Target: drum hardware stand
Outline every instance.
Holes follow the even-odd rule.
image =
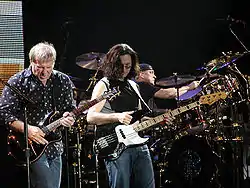
[[[74,178],[73,177],[74,183],[74,188],[77,188],[77,180],[76,175],[77,177],[76,166],[77,166],[76,163],[74,163],[72,164],[73,168],[73,172]]]
[[[237,144],[232,148],[233,150],[232,156],[233,158],[233,183],[235,186],[235,188],[241,188],[241,186],[243,182],[242,179],[243,181],[243,177],[242,160],[242,144],[237,142],[237,141],[233,144]]]
[[[97,126],[95,124],[94,129],[94,136],[95,138],[93,144],[93,151],[97,151],[95,153],[95,159],[96,171],[95,169],[96,173],[96,188],[99,188],[99,168],[98,153],[97,148],[95,143],[96,141],[97,136],[96,135]]]
[[[247,126],[248,126],[249,122],[246,124],[244,124],[244,131],[243,135],[244,133],[243,142],[243,176],[244,182],[249,184],[250,178],[250,170],[249,172],[250,164],[250,156],[248,156],[249,154],[250,147],[249,142],[249,138],[245,138],[248,137],[249,137],[249,130]]]
[[[179,87],[177,83],[178,83],[178,80],[177,73],[173,73],[175,83],[176,91],[177,97],[176,95],[177,105],[177,109],[179,107],[180,99],[179,91]]]
[[[249,174],[250,170],[249,172],[249,167],[250,163],[248,154],[249,152],[248,150],[250,149],[248,145],[245,143],[244,142],[243,148],[244,146],[243,155],[244,155],[243,158],[244,162],[243,166],[244,172],[244,176],[245,180],[249,180],[250,178]]]
[[[87,89],[85,90],[88,92],[92,85],[94,86],[97,80],[97,78],[96,77],[99,71],[102,66],[99,66],[96,71],[94,75],[94,76],[89,79],[90,81],[90,83]],[[101,64],[101,60],[98,56],[96,59],[97,63],[97,65]]]
[[[246,81],[247,89],[247,97],[246,101],[247,99],[247,104],[249,104],[250,100],[250,95],[249,97],[250,93],[249,91],[250,89],[249,77],[246,75],[244,77]]]
[[[242,180],[244,179],[243,174],[243,158],[242,151],[243,153],[242,143],[239,141],[236,140],[234,141],[230,139],[234,137],[233,133],[233,129],[232,132],[229,133],[229,142],[232,142],[230,145],[232,149],[232,161],[233,165],[232,174],[233,178],[232,182],[234,187],[237,188],[241,188],[243,182]],[[237,109],[236,104],[234,101],[231,101],[232,104],[230,106],[230,126],[234,127],[233,126],[234,123],[239,122]]]
[[[69,154],[68,147],[69,149],[68,138],[68,132],[69,130],[67,128],[63,130],[65,130],[65,139],[64,137],[65,141],[64,139],[65,147],[65,153],[66,167],[67,182],[67,184],[68,188],[70,185],[70,179],[69,164]]]
[[[72,163],[73,168],[74,182],[74,187],[77,188],[81,188],[82,186],[82,177],[81,166],[82,168],[81,163],[81,154],[82,146],[80,142],[81,138],[81,131],[78,127],[77,130],[73,130],[73,133],[76,134],[76,143],[74,149],[75,147],[76,157],[77,161]]]
[[[77,138],[77,150],[76,148],[77,152],[77,162],[78,170],[78,174],[79,188],[83,187],[81,186],[82,184],[81,169],[81,149],[82,151],[81,147],[80,138],[81,138],[80,131],[79,129],[76,134]]]
[[[28,137],[28,131],[27,114],[27,106],[28,104],[33,106],[38,105],[32,100],[28,98],[19,91],[16,87],[12,86],[8,83],[4,81],[0,78],[0,80],[2,83],[4,85],[10,88],[12,92],[14,92],[17,96],[21,97],[22,101],[24,108],[23,106],[24,112],[24,132],[25,148],[25,152],[26,164],[23,165],[26,166],[27,172],[27,188],[30,188],[30,151]]]
[[[179,92],[178,79],[177,72],[176,72],[174,73],[173,73],[175,85],[176,91],[176,107],[179,108],[180,104],[180,96]],[[179,124],[181,122],[181,118],[179,114],[177,117],[176,115],[176,118]]]
[[[238,102],[240,102],[244,101],[246,99],[248,102],[249,96],[249,84],[248,80],[240,71],[237,67],[235,63],[231,63],[233,64],[229,65],[229,70],[231,70],[233,75],[237,74],[244,80],[246,88],[246,98],[244,99],[240,92],[238,90],[237,93],[239,95],[241,99],[242,100]],[[234,86],[232,85],[231,87],[233,88]],[[234,88],[233,91],[235,92]],[[237,78],[237,75],[236,76]]]
[[[162,186],[162,172],[163,174],[165,170],[161,168],[159,171],[159,188],[164,188],[164,186]]]
[[[223,133],[221,131],[221,127],[218,126],[222,125],[222,119],[220,119],[219,114],[220,116],[219,111],[219,104],[216,104],[216,110],[215,123],[217,127],[216,134],[215,133],[216,137],[217,138],[222,136],[222,139],[224,139],[224,135],[222,135]],[[213,151],[215,150],[214,146],[212,152],[214,157],[219,165],[220,162],[225,163],[225,162],[221,155],[221,151],[222,149],[220,148],[224,146],[219,145],[219,151]],[[216,177],[218,176],[218,172],[215,172],[217,173]],[[211,145],[212,144],[209,144],[211,148],[212,148]],[[216,165],[217,171],[219,170],[218,169]],[[218,130],[220,131],[218,134]],[[219,155],[218,153],[219,152]]]
[[[165,181],[163,185],[162,182],[162,175],[165,171],[164,167],[166,162],[165,162],[167,154],[169,151],[170,150],[166,149],[163,159],[163,163],[164,164],[160,165],[159,176],[159,188],[163,188],[165,187],[164,184],[167,183],[168,180]],[[161,142],[161,138],[158,138],[154,143],[149,146],[149,150],[153,152],[154,152],[154,147],[160,140]],[[165,142],[160,145],[167,145],[167,141],[165,141]]]
[[[229,24],[229,29],[232,34],[234,35],[237,40],[243,47],[247,52],[250,52],[240,39],[238,37],[232,29],[231,25],[232,27],[232,23]],[[229,15],[229,17],[230,17],[230,16]]]
[[[236,39],[246,51],[245,53],[250,53],[250,51],[248,49],[239,38],[233,30],[231,26],[232,26],[232,23],[229,24],[229,29],[232,34],[233,34]],[[227,20],[231,19],[231,22],[240,23],[244,25],[244,29],[245,28],[246,22],[241,20],[237,20],[230,17],[230,16],[229,14]],[[242,75],[242,78],[245,79],[245,78],[238,69],[237,68],[235,64],[234,63],[234,67],[239,74],[240,72],[240,75]],[[247,95],[249,101],[249,87],[247,87]],[[247,81],[246,80],[247,86],[249,86],[249,82]]]
[[[203,115],[201,113],[201,107],[199,106],[193,109],[195,110],[197,115],[198,115],[198,120],[196,121],[199,121],[199,130],[200,128],[203,133],[204,129],[205,127],[206,129],[206,125]]]

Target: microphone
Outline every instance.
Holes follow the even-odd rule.
[[[70,20],[66,21],[62,24],[65,26],[66,25],[73,24],[75,22],[73,20]]]
[[[215,20],[219,21],[223,21],[229,24],[229,25],[236,24],[243,24],[245,28],[246,22],[245,21],[238,19],[233,18],[229,15],[228,14],[227,18],[219,18]]]
[[[75,22],[72,20],[68,20],[64,22],[61,26],[62,29],[68,29],[68,27],[72,26]]]

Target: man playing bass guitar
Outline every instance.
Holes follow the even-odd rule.
[[[120,124],[130,126],[133,113],[142,107],[141,100],[139,100],[139,91],[135,82],[131,80],[137,73],[139,69],[138,62],[139,62],[137,54],[131,47],[126,44],[118,44],[113,46],[106,55],[104,62],[104,77],[96,85],[92,93],[92,100],[103,94],[107,90],[113,87],[119,87],[120,95],[111,102],[104,100],[89,109],[87,116],[87,120],[89,123],[97,125],[97,137],[107,134],[107,139],[104,143],[110,138],[108,135],[113,133],[116,126]],[[110,155],[105,159],[105,163],[109,178],[109,183],[110,187],[115,188],[117,187],[122,188],[136,187],[145,188],[151,188],[155,187],[153,167],[148,147],[145,143],[126,148],[121,154],[120,156],[115,158]]]

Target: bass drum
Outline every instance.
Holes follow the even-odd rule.
[[[166,178],[165,182],[171,182],[174,186],[181,187],[195,187],[199,188],[203,186],[205,187],[210,184],[211,181],[216,170],[216,166],[215,157],[210,146],[209,145],[206,139],[192,135],[187,135],[174,142],[170,151],[167,158],[168,162],[168,166],[166,172]]]

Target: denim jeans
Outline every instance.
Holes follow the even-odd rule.
[[[146,144],[142,146],[128,148],[124,151],[118,159],[111,161],[113,160],[105,160],[105,163],[108,174],[109,180],[109,186],[112,188],[127,188],[131,187],[132,188],[136,187],[141,188],[154,188],[155,186],[154,175],[152,163],[149,151],[149,150]]]
[[[60,187],[61,179],[62,161],[61,156],[54,159],[48,159],[44,153],[39,160],[34,163],[30,165],[30,175],[32,188],[58,188]]]

